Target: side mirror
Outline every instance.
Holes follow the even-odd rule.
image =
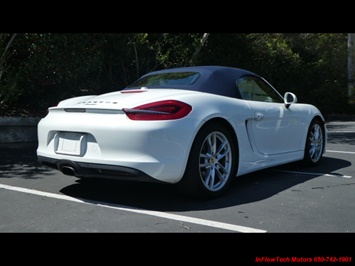
[[[287,109],[288,108],[289,108],[290,105],[294,103],[297,103],[297,99],[296,95],[290,92],[286,92],[284,95],[284,103]]]

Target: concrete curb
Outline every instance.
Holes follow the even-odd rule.
[[[37,134],[37,126],[41,118],[39,117],[0,117],[0,144],[5,143],[31,142],[38,141]]]

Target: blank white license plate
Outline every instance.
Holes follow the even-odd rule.
[[[84,154],[84,150],[86,142],[86,134],[78,133],[60,132],[55,135],[55,152],[59,154],[81,156]]]

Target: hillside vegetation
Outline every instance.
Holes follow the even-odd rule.
[[[248,69],[264,77],[282,93],[292,90],[298,97],[299,101],[314,104],[325,114],[354,114],[354,105],[349,104],[347,77],[347,33],[212,33],[208,34],[198,33],[17,33],[0,33],[0,116],[44,116],[48,107],[55,105],[61,100],[69,97],[90,94],[99,94],[122,89],[142,75],[151,71],[165,68],[198,65],[223,65]]]

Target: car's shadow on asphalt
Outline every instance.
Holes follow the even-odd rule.
[[[43,178],[49,175],[53,175],[53,170],[46,167],[37,162],[36,147],[37,149],[37,142],[30,142],[28,143],[18,143],[0,144],[0,178],[6,178],[19,177],[27,179],[36,179]]]
[[[329,157],[324,157],[321,165],[311,168],[304,167],[298,163],[293,163],[282,166],[256,172],[239,177],[232,183],[230,188],[226,194],[218,198],[210,200],[198,200],[189,198],[177,192],[172,185],[123,181],[105,180],[91,179],[93,180],[80,180],[75,184],[63,188],[60,192],[66,195],[84,200],[93,203],[111,205],[125,206],[154,211],[163,211],[178,212],[215,209],[241,205],[266,199],[300,184],[315,178],[319,178],[323,174],[331,173],[336,176],[336,171],[341,168],[348,167],[351,163],[345,160],[337,159]],[[303,192],[296,188],[292,191],[296,193]],[[298,171],[296,172],[286,172],[288,171]],[[308,172],[304,174],[298,172]],[[310,187],[307,189],[316,189]]]

